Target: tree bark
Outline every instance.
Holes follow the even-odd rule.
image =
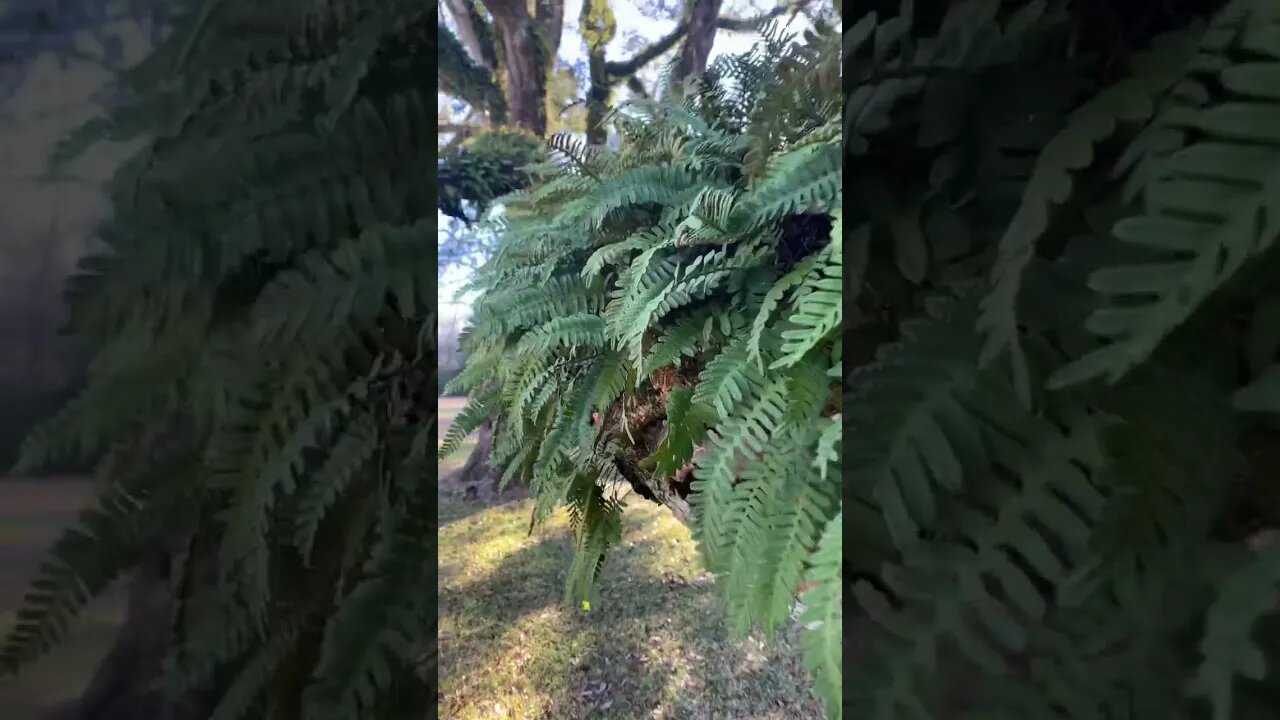
[[[556,17],[556,7],[559,6],[559,17],[563,17],[563,4],[558,0],[545,0],[537,5],[541,16],[534,18],[524,0],[492,0],[486,4],[494,19],[500,53],[500,63],[506,75],[506,94],[510,120],[516,126],[540,136],[545,135],[547,123],[545,102],[547,79],[559,45],[559,24],[553,25],[551,18]]]
[[[445,0],[445,4],[457,27],[458,38],[476,64],[492,72],[497,66],[497,62],[488,25],[478,12],[472,0]]]
[[[437,72],[439,86],[442,91],[465,101],[477,112],[487,113],[489,122],[498,125],[505,123],[507,118],[507,103],[495,80],[492,72],[473,61],[463,43],[445,25],[438,25]]]
[[[554,67],[563,33],[564,19],[564,0],[536,0],[534,17],[537,33],[543,44],[547,62],[546,68],[548,72]]]
[[[680,52],[675,78],[680,81],[699,76],[705,72],[710,51],[713,45],[722,0],[691,0],[691,6],[688,11],[688,31]]]
[[[477,443],[460,472],[459,479],[460,486],[467,488],[470,494],[472,488],[478,496],[482,487],[492,494],[498,494],[501,473],[488,462],[493,449],[494,420],[486,419],[478,431]]]
[[[78,702],[58,717],[73,720],[197,720],[207,718],[211,709],[193,696],[171,701],[153,686],[172,641],[171,620],[174,611],[175,585],[175,564],[180,554],[181,540],[173,534],[158,539],[143,559],[130,584],[126,617],[113,646],[100,664],[92,680]]]
[[[607,129],[602,125],[608,109],[608,102],[612,82],[607,72],[605,55],[607,44],[616,36],[616,20],[607,0],[584,0],[580,16],[580,29],[588,50],[588,66],[590,83],[586,103],[587,112],[586,123],[586,133],[588,144],[601,145],[607,141]]]

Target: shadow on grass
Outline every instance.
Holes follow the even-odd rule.
[[[442,491],[438,492],[438,522],[441,529],[453,523],[463,520],[492,509],[513,505],[529,498],[530,494],[526,487],[508,487],[503,493],[485,501],[468,500],[456,493]],[[469,537],[468,542],[474,539]]]
[[[509,622],[537,609],[548,606],[559,600],[560,596],[548,578],[563,574],[574,554],[567,532],[547,532],[543,538],[508,555],[495,567],[476,579],[459,585],[446,585],[446,581],[454,579],[442,572],[439,602],[440,609],[460,610],[467,615],[483,615],[490,618]],[[486,532],[484,526],[477,526],[455,537],[459,540]],[[456,571],[466,576],[467,570],[463,568]]]
[[[732,640],[709,576],[700,571],[695,548],[686,530],[657,509],[642,506],[626,517],[623,542],[608,557],[588,613],[566,602],[563,584],[573,556],[570,536],[561,518],[527,538],[528,503],[494,507],[450,508],[460,518],[443,525],[440,585],[442,717],[467,720],[507,717],[534,720],[578,720],[584,718],[748,718],[755,720],[822,717],[792,638],[770,647],[753,638]]]
[[[613,592],[603,591],[602,613],[570,617],[569,623],[596,637],[588,652],[579,659],[547,706],[544,718],[733,718],[818,720],[823,715],[810,689],[810,681],[796,648],[796,634],[781,632],[772,644],[756,635],[734,639],[724,619],[724,611],[709,585],[673,577],[612,578],[617,585]]]

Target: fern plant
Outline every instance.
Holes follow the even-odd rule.
[[[1274,716],[1277,684],[1275,622],[1280,601],[1270,529],[1280,523],[1275,504],[1276,359],[1274,176],[1279,13],[1273,2],[1196,3],[1200,14],[1156,2],[1121,7],[1087,2],[904,4],[901,13],[855,17],[844,41],[846,176],[859,191],[845,199],[846,243],[859,258],[859,283],[844,289],[857,314],[847,321],[845,508],[853,535],[844,557],[853,601],[851,674],[843,689],[845,709],[858,718],[1245,718]]]
[[[429,591],[434,574],[435,490],[426,444],[435,435],[433,350],[435,326],[430,265],[436,201],[428,97],[434,53],[434,6],[403,2],[282,2],[205,2],[153,56],[126,72],[127,100],[68,139],[57,160],[65,162],[96,140],[137,140],[141,148],[110,182],[113,217],[100,231],[106,250],[85,260],[71,284],[72,329],[94,344],[96,353],[87,390],[26,442],[22,465],[30,468],[66,452],[101,458],[99,503],[55,545],[0,651],[0,677],[17,672],[63,638],[75,612],[133,566],[158,537],[177,535],[185,548],[175,562],[173,617],[149,620],[168,625],[169,654],[157,683],[174,697],[208,699],[202,718],[311,718],[407,717],[428,712],[434,692],[434,620]]]
[[[444,458],[488,416],[503,419],[491,462],[511,478],[528,480],[536,495],[535,523],[561,504],[567,505],[579,548],[565,590],[574,606],[586,599],[606,554],[617,538],[627,487],[689,519],[708,566],[715,573],[737,629],[788,624],[801,588],[808,632],[805,651],[833,716],[840,715],[841,623],[840,555],[842,247],[838,37],[823,29],[800,41],[773,30],[751,53],[723,58],[684,95],[627,104],[609,118],[620,139],[617,151],[561,135],[548,142],[551,157],[530,189],[503,197],[489,222],[496,228],[499,250],[473,280],[479,295],[465,340],[469,361],[454,384],[473,390],[468,408],[456,418],[438,452]]]

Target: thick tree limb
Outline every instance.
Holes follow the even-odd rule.
[[[587,47],[590,84],[586,101],[587,114],[586,121],[586,134],[588,143],[595,145],[603,144],[608,136],[603,121],[607,113],[609,93],[612,85],[606,70],[605,54],[607,45],[616,35],[616,21],[607,0],[584,0],[580,16],[580,29]]]
[[[564,0],[536,0],[534,18],[537,30],[545,46],[545,52],[551,64],[558,55],[558,50],[563,33],[564,17]]]
[[[626,84],[629,90],[637,96],[643,98],[649,98],[648,93],[638,78],[633,75],[626,78]]]
[[[681,47],[675,76],[678,80],[701,75],[705,72],[708,59],[717,28],[716,21],[719,15],[722,0],[691,0],[691,5],[687,13],[688,25],[685,41]]]
[[[491,496],[498,494],[501,477],[501,472],[488,463],[492,454],[494,426],[494,419],[487,419],[480,427],[476,446],[458,475],[458,482],[461,487],[474,488],[477,495]]]
[[[158,539],[143,560],[130,585],[127,616],[117,638],[105,659],[100,663],[92,680],[68,717],[84,720],[132,720],[145,717],[157,720],[194,720],[208,716],[213,708],[206,707],[193,695],[174,702],[166,698],[152,686],[152,681],[160,675],[163,661],[172,642],[170,630],[164,619],[171,617],[176,596],[173,572],[183,539],[168,533]]]
[[[438,133],[450,133],[469,134],[479,129],[477,126],[461,123],[446,123],[442,124],[438,123],[437,127]]]
[[[478,111],[487,112],[491,121],[495,124],[505,123],[508,108],[502,93],[494,82],[490,73],[472,62],[462,44],[446,26],[439,25],[437,56],[439,86],[441,90],[465,101]]]
[[[530,14],[528,6],[524,0],[489,0],[486,4],[494,19],[494,25],[501,54],[500,63],[506,74],[506,99],[511,120],[516,126],[540,136],[545,134],[546,124],[545,92],[548,73],[555,56],[547,52],[553,44],[558,48],[559,40],[558,33],[552,33],[555,37],[554,44],[539,32],[536,18]]]
[[[619,79],[635,74],[642,67],[674,47],[689,32],[690,24],[689,19],[683,19],[672,31],[658,39],[628,59],[620,61],[611,61],[606,63],[606,70],[609,75]],[[808,6],[812,0],[793,0],[756,17],[750,18],[718,18],[714,24],[717,29],[735,32],[747,32],[755,30],[768,21],[789,13],[798,12]]]

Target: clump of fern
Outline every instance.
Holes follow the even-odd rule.
[[[434,56],[433,6],[403,2],[302,3],[274,1],[209,3],[123,81],[132,93],[107,115],[67,140],[60,162],[96,139],[141,140],[141,149],[111,180],[112,218],[100,232],[107,249],[87,259],[71,285],[72,329],[94,343],[96,353],[87,390],[28,440],[22,459],[27,468],[66,452],[102,458],[100,504],[54,546],[0,652],[0,675],[14,674],[61,639],[76,611],[134,565],[162,537],[181,537],[169,658],[159,683],[172,695],[210,698],[209,717],[341,718],[398,717],[430,707],[434,670],[433,561],[435,490],[425,445],[435,435],[433,347],[435,326],[431,268],[436,205],[428,100]]]
[[[471,400],[438,451],[443,458],[488,416],[501,419],[491,464],[529,482],[536,496],[535,522],[562,503],[568,506],[579,541],[567,588],[571,603],[583,601],[617,533],[624,505],[615,498],[627,487],[688,517],[738,629],[789,623],[798,591],[807,586],[808,659],[833,715],[839,715],[841,652],[840,486],[841,470],[840,363],[843,272],[838,38],[830,30],[811,34],[802,42],[772,30],[753,52],[721,59],[685,94],[662,102],[638,101],[618,109],[610,119],[620,141],[615,151],[560,134],[549,141],[550,160],[531,189],[503,197],[493,218],[499,250],[473,280],[479,295],[465,342],[469,363],[454,384],[472,389]]]

